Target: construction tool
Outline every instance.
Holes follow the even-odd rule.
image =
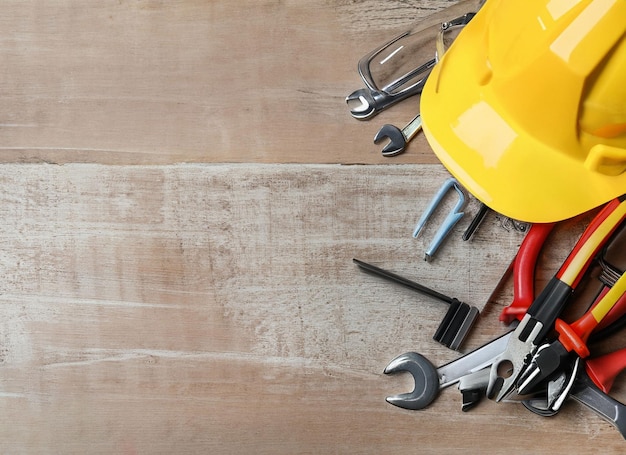
[[[376,275],[449,304],[449,308],[434,335],[433,339],[454,350],[458,350],[473,326],[479,314],[478,308],[474,307],[455,298],[450,297],[420,284],[393,273],[357,259],[353,259],[354,263],[364,270],[372,273]]]
[[[433,58],[414,70],[404,75],[401,79],[390,84],[379,90],[368,82],[367,77],[362,74],[368,74],[369,70],[365,73],[361,70],[361,62],[359,62],[359,71],[368,87],[356,90],[346,97],[346,102],[350,107],[350,112],[353,117],[360,120],[366,120],[371,118],[380,112],[397,103],[420,92],[431,69],[436,64],[436,60]],[[408,84],[408,88],[398,89]],[[415,78],[421,76],[421,78]]]
[[[553,328],[556,321],[583,277],[593,259],[626,217],[626,197],[619,197],[605,205],[587,228],[562,266],[538,297],[534,300],[510,339],[507,348],[492,364],[487,396],[499,401],[514,392],[518,381],[539,346]]]
[[[384,374],[394,374],[404,372],[408,372],[412,375],[415,385],[412,392],[387,396],[386,401],[401,408],[416,410],[422,409],[429,405],[436,397],[440,390],[457,383],[465,377],[490,366],[492,361],[505,349],[512,331],[501,336],[459,358],[436,369],[428,359],[418,353],[410,352],[401,355],[392,360],[384,370]],[[432,379],[435,372],[436,380]]]
[[[458,196],[458,200],[444,220],[432,240],[425,253],[424,258],[428,263],[432,260],[436,252],[445,239],[464,215],[463,211],[468,201],[469,197],[463,187],[453,178],[448,178],[436,193],[423,213],[417,223],[412,234],[414,238],[417,238],[423,229],[427,221],[433,214],[447,193],[452,189],[456,191]]]
[[[514,297],[512,302],[502,310],[500,317],[500,321],[510,324],[514,319],[521,320],[526,313],[535,298],[534,285],[535,269],[538,256],[547,238],[554,228],[555,223],[537,223],[531,225],[514,259],[512,264],[514,276],[516,277],[513,284],[514,288]]]
[[[556,341],[546,343],[539,347],[530,364],[518,381],[518,389],[520,393],[533,388],[539,383],[545,381],[551,374],[559,369],[565,362],[569,361],[570,353],[582,358],[588,357],[590,353],[586,343],[590,335],[608,314],[612,310],[617,309],[620,315],[626,313],[626,275],[622,271],[615,281],[604,285],[592,307],[574,323],[569,324],[561,319],[555,320],[555,328],[560,336]],[[599,261],[603,270],[609,268],[613,270],[605,261]]]
[[[419,114],[414,118],[401,130],[396,126],[389,124],[383,125],[374,137],[374,143],[377,144],[386,138],[388,138],[389,142],[382,150],[382,156],[389,157],[395,156],[401,153],[406,149],[406,145],[421,131],[422,125],[421,117]]]

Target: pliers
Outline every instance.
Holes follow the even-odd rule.
[[[590,335],[609,313],[613,310],[617,310],[620,316],[626,313],[626,274],[622,274],[612,287],[604,287],[590,309],[574,323],[569,324],[558,318],[555,323],[555,329],[560,334],[557,340],[545,343],[539,347],[526,371],[520,377],[517,387],[520,394],[525,393],[547,379],[563,365],[570,360],[571,355],[576,355],[583,359],[591,355],[586,343]]]
[[[565,398],[570,389],[563,384],[570,383],[574,380],[565,381],[560,378],[571,375],[573,379],[576,375],[573,366],[591,353],[587,345],[587,340],[596,326],[597,322],[587,322],[584,333],[578,334],[579,330],[574,327],[585,325],[585,321],[595,321],[594,312],[599,310],[603,306],[612,305],[611,316],[607,316],[614,323],[626,314],[626,275],[622,275],[621,279],[612,287],[610,292],[603,293],[596,300],[589,311],[575,323],[570,326],[561,321],[570,330],[580,343],[574,348],[568,351],[571,333],[564,337],[564,342],[560,339],[550,343],[546,343],[539,347],[529,366],[520,379],[517,387],[518,393],[524,395],[548,383],[548,390],[552,390],[548,397],[547,408],[557,411],[561,404],[556,402]],[[596,358],[589,366],[591,379],[606,393],[610,388],[613,380],[618,371],[607,369],[607,361],[601,358]],[[626,357],[611,356],[610,359],[624,361]],[[573,349],[584,350],[585,354],[579,354]],[[621,293],[619,297],[614,296]]]
[[[540,346],[553,329],[558,318],[597,254],[608,241],[626,217],[626,194],[606,204],[589,225],[559,270],[538,297],[533,302],[510,338],[504,352],[495,359],[491,367],[487,395],[499,402],[516,391],[518,383]],[[595,315],[599,315],[614,305],[617,300],[616,296],[622,288],[622,283],[614,292],[609,291],[610,296]]]
[[[563,382],[570,385],[566,390],[558,393],[557,399],[560,403],[550,405],[550,397],[537,397],[523,401],[522,404],[529,410],[538,415],[546,417],[555,415],[559,410],[562,403],[567,399],[571,398],[592,410],[615,427],[626,440],[626,405],[608,395],[607,382],[599,381],[591,375],[590,364],[597,360],[605,365],[599,370],[615,371],[614,376],[626,367],[626,348],[622,350],[588,361],[581,365],[581,359],[577,358],[573,363],[574,367],[569,375],[563,376]],[[613,364],[616,354],[619,358],[619,362],[611,368],[606,367],[609,361]]]
[[[511,331],[467,354],[437,369],[429,361],[419,354],[411,352],[396,357],[385,369],[385,373],[391,374],[405,371],[411,373],[415,381],[415,387],[413,392],[389,396],[386,401],[400,407],[410,409],[421,409],[429,405],[435,398],[439,390],[458,383],[468,403],[462,410],[468,410],[479,400],[487,386],[489,375],[485,375],[496,357],[503,352],[513,331]],[[510,324],[520,319],[534,299],[534,278],[536,261],[542,247],[555,224],[532,224],[515,257],[502,278],[501,283],[513,272],[514,297],[511,304],[503,309],[500,319]],[[495,289],[500,288],[499,283]]]
[[[562,372],[549,381],[547,396],[539,396],[521,402],[527,409],[541,416],[551,416],[557,414],[566,399],[571,398],[589,408],[616,427],[622,436],[626,439],[626,405],[608,395],[613,384],[615,377],[626,368],[626,347],[617,351],[583,361],[577,357],[566,365],[561,365]],[[597,333],[594,333],[594,338],[604,338]],[[550,393],[552,384],[558,384],[553,389]]]
[[[617,426],[626,439],[626,406],[608,397],[601,397],[600,393],[608,394],[615,378],[626,366],[626,348],[619,351],[589,360],[584,363],[585,368],[578,369],[579,357],[569,356],[558,364],[558,368],[551,370],[553,374],[533,383],[534,384],[518,391],[520,395],[513,401],[521,401],[530,410],[541,415],[552,415],[557,412],[565,399],[576,391],[575,399],[590,407]],[[613,307],[603,320],[606,326],[603,330],[594,331],[591,337],[593,342],[607,337],[619,329],[624,325],[626,312],[626,294],[622,293]],[[478,380],[462,377],[459,382],[459,390],[463,393],[464,403],[463,410],[469,409],[481,398],[487,386],[489,375],[487,371],[486,380],[483,374]],[[607,416],[606,413],[617,407],[621,410],[620,424],[614,422],[618,415]],[[606,298],[607,292],[602,292],[592,305],[588,313],[595,309],[601,299]],[[586,390],[591,387],[599,390]],[[540,347],[537,355],[542,351]]]

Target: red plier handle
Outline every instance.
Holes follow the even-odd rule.
[[[516,388],[522,393],[533,388],[538,382],[542,382],[552,372],[560,367],[561,362],[542,362],[548,352],[539,352],[538,346],[554,328],[555,322],[570,299],[592,261],[598,252],[611,237],[613,232],[619,227],[626,216],[626,197],[622,196],[606,204],[589,225],[559,270],[533,302],[509,340],[505,350],[492,365],[488,388],[488,395],[500,401]],[[556,358],[566,357],[567,351],[562,355],[559,350]],[[528,365],[532,358],[532,365]]]
[[[614,381],[618,374],[626,368],[626,347],[619,350],[603,355],[599,357],[587,359],[585,365],[587,373],[592,380],[603,392],[608,394],[613,385]]]
[[[511,304],[503,309],[500,316],[500,321],[510,324],[514,319],[521,320],[534,300],[535,296],[534,287],[535,269],[538,256],[547,238],[553,229],[556,223],[539,223],[532,224],[517,253],[513,263],[514,287],[514,298]],[[619,207],[623,201],[623,197],[610,201],[593,220],[558,273],[557,278],[568,283],[572,288],[576,288],[584,273],[582,274],[592,257],[580,249],[592,247],[592,242],[587,242],[592,234],[596,233],[597,227],[602,226],[608,215],[619,216],[614,213]]]
[[[502,310],[499,319],[509,325],[515,319],[521,320],[535,298],[534,286],[535,276],[535,270],[538,256],[547,238],[552,231],[556,223],[538,223],[532,224],[521,245],[516,255],[513,263],[514,297],[512,302]]]

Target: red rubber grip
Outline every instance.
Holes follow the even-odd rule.
[[[605,393],[609,392],[617,375],[626,367],[626,348],[592,359],[586,360],[586,370],[589,376],[598,387]]]
[[[597,323],[590,312],[579,319],[575,324],[569,325],[560,319],[555,320],[555,329],[560,335],[559,340],[563,346],[568,352],[575,351],[580,358],[584,358],[588,357],[590,353],[588,347],[586,346],[586,342],[590,333],[597,325]],[[578,329],[584,331],[580,336],[579,334]],[[574,326],[576,323],[576,329]]]
[[[534,290],[535,268],[538,256],[548,236],[554,227],[556,223],[537,223],[531,225],[529,231],[524,239],[514,260],[513,272],[514,276],[514,297],[512,303],[503,309],[499,318],[503,322],[509,324],[516,318],[520,321],[534,300],[535,295]]]

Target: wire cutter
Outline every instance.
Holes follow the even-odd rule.
[[[545,380],[566,363],[570,361],[570,357],[574,354],[583,359],[591,355],[586,343],[592,333],[612,311],[618,317],[626,313],[626,274],[607,263],[604,259],[604,253],[609,245],[606,246],[599,262],[603,270],[603,285],[597,297],[589,310],[574,323],[569,324],[559,318],[555,320],[555,328],[559,335],[557,340],[545,343],[539,347],[526,371],[521,376],[517,385],[519,392],[523,394]],[[607,268],[613,273],[605,273]],[[612,277],[607,280],[607,276]]]
[[[567,362],[561,362],[559,366],[559,372],[552,375],[552,378],[547,380],[547,394],[523,401],[522,404],[531,411],[542,416],[551,416],[557,414],[566,399],[571,398],[589,408],[613,425],[626,440],[626,405],[613,398],[609,394],[617,375],[626,368],[626,347],[620,350],[582,361],[580,357],[569,358]],[[593,340],[605,338],[606,333],[621,327],[623,316],[626,312],[626,295],[622,295],[611,312],[604,319],[612,330],[602,330],[592,334]]]
[[[591,262],[626,217],[626,194],[607,203],[591,222],[559,270],[540,294],[533,302],[510,338],[504,352],[496,358],[491,366],[487,395],[499,402],[515,391],[518,381],[531,361],[539,346],[554,327],[556,321],[583,277]]]
[[[534,382],[523,388],[518,387],[520,395],[525,397],[539,395],[546,398],[531,399],[530,403],[540,403],[540,405],[528,405],[529,409],[543,415],[554,414],[572,389],[581,390],[581,385],[575,385],[576,373],[576,361],[581,358],[570,355],[563,359],[540,380]],[[626,349],[619,352],[594,359],[586,363],[586,369],[591,381],[604,393],[608,393],[615,377],[626,365]],[[594,330],[589,337],[590,341],[597,341],[607,337],[623,327],[626,320],[626,293],[622,293],[606,316],[602,321],[606,326],[601,330]],[[489,372],[487,370],[486,379],[484,374],[476,378],[461,378],[459,382],[459,390],[463,393],[464,403],[463,409],[469,408],[480,400],[488,384]],[[588,313],[595,309],[603,299],[605,306],[610,298],[606,296],[607,292],[602,291],[595,300]],[[526,398],[522,399],[518,396],[514,401],[522,401],[525,405],[529,402]],[[532,363],[520,380],[524,379],[533,365]],[[541,346],[537,351],[536,357],[542,352]],[[626,407],[622,411],[626,420]],[[589,393],[597,396],[597,392]],[[618,246],[623,248],[623,242]],[[626,422],[623,423],[626,430]]]
[[[613,425],[626,440],[626,405],[615,399],[608,394],[613,380],[609,378],[602,382],[593,376],[594,372],[611,372],[615,375],[622,371],[626,366],[626,348],[621,350],[581,363],[581,359],[577,358],[573,363],[573,367],[571,373],[562,376],[562,381],[569,385],[566,391],[560,392],[554,397],[535,397],[521,402],[529,410],[538,415],[546,417],[552,416],[558,413],[563,402],[570,398],[582,404]],[[550,406],[551,399],[558,402]],[[603,365],[598,367],[595,363]]]
[[[587,345],[587,341],[592,332],[601,320],[608,314],[610,309],[618,309],[615,315],[620,317],[626,313],[626,274],[622,276],[608,292],[603,292],[589,311],[577,321],[570,325],[557,318],[557,327],[561,334],[559,339],[550,343],[546,343],[539,347],[530,364],[519,380],[517,385],[518,393],[522,395],[528,393],[557,375],[568,370],[573,363],[590,355],[590,351]],[[552,407],[556,397],[548,401],[548,405]]]

